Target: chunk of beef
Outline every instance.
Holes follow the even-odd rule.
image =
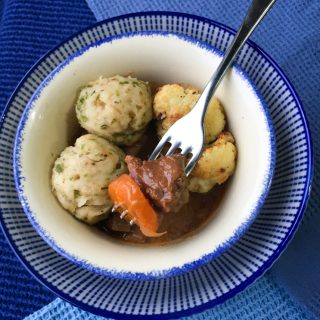
[[[189,192],[187,188],[187,178],[184,171],[185,168],[184,157],[180,155],[161,156],[159,159],[151,161],[145,161],[133,156],[126,156],[125,160],[127,164],[131,176],[139,185],[142,190],[156,206],[160,208],[165,212],[177,212],[182,206],[188,202],[189,198]]]

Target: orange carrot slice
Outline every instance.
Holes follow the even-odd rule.
[[[128,214],[133,218],[135,222],[139,227],[141,231],[145,236],[152,237],[159,237],[166,233],[156,233],[159,226],[158,218],[156,213],[145,196],[144,195],[139,186],[128,174],[123,174],[109,184],[108,191],[112,201],[115,205],[119,205],[123,211],[128,209]]]

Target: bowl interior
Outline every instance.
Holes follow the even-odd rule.
[[[49,76],[34,95],[26,109],[18,130],[15,148],[15,165],[16,183],[23,206],[30,220],[44,238],[58,251],[74,261],[96,271],[116,276],[125,276],[129,274],[143,274],[152,277],[168,274],[173,270],[183,271],[200,264],[223,251],[239,237],[257,214],[267,192],[271,177],[273,162],[273,154],[272,131],[266,110],[249,80],[239,69],[235,68],[226,76],[216,93],[225,108],[229,127],[235,138],[238,150],[237,168],[216,215],[207,226],[195,235],[175,244],[155,247],[126,245],[115,241],[96,229],[79,222],[62,209],[51,192],[50,181],[51,169],[55,159],[66,146],[73,144],[79,133],[79,127],[75,118],[74,103],[80,87],[100,76],[124,75],[132,73],[139,78],[158,83],[184,83],[203,88],[221,59],[218,53],[198,43],[174,35],[164,34],[135,34],[99,43],[84,50],[64,63]],[[186,134],[192,134],[192,129],[186,127]]]

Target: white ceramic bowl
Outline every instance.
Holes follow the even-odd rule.
[[[132,73],[139,78],[153,82],[166,83],[188,83],[200,88],[204,86],[221,59],[221,55],[212,48],[188,38],[164,33],[136,34],[111,38],[86,48],[68,59],[50,74],[37,90],[29,102],[20,122],[15,142],[14,163],[15,180],[21,202],[30,221],[43,238],[57,251],[74,262],[90,270],[115,277],[134,279],[149,279],[179,274],[201,265],[223,252],[239,238],[257,215],[267,194],[274,167],[275,148],[271,123],[268,112],[252,83],[240,69],[236,67],[226,76],[216,93],[225,108],[230,129],[235,137],[238,150],[237,167],[227,192],[218,208],[217,214],[206,227],[195,235],[176,244],[155,247],[128,245],[113,240],[105,234],[76,220],[61,207],[51,192],[50,181],[51,169],[55,159],[66,146],[73,144],[77,135],[77,124],[74,109],[74,103],[80,87],[102,75],[107,76]],[[187,127],[186,134],[193,134]]]

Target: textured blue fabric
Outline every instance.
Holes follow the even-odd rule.
[[[215,308],[193,316],[188,318],[194,320],[203,320],[207,319],[218,320],[239,320],[243,319],[247,320],[268,319],[301,320],[313,320],[315,318],[292,301],[283,289],[279,288],[270,275],[266,275],[246,290],[230,300],[221,305],[216,306]],[[57,298],[55,301],[32,315],[26,318],[26,320],[44,320],[48,319],[71,320],[102,320],[103,318],[94,316],[82,311]]]
[[[314,146],[315,162],[313,186],[309,203],[305,216],[299,229],[288,249],[274,266],[272,270],[279,284],[287,288],[292,297],[296,299],[309,308],[320,319],[320,252],[319,248],[320,238],[320,165],[319,161],[320,145],[319,113],[320,109],[320,84],[319,80],[320,64],[320,0],[282,0],[276,2],[273,8],[255,32],[251,38],[275,59],[294,85],[305,109],[310,123]],[[178,0],[159,0],[147,1],[121,0],[115,2],[108,0],[87,0],[88,3],[98,20],[135,11],[158,10],[185,11],[183,12],[204,16],[226,24],[234,28],[238,28],[249,4],[250,0],[186,0],[182,2]]]
[[[47,2],[32,0],[25,1],[21,0],[5,0],[0,2],[0,113],[13,90],[26,71],[48,50],[68,36],[96,20],[85,2],[76,0]],[[21,319],[53,300],[55,296],[40,284],[28,273],[17,259],[0,231],[0,320]]]
[[[319,130],[317,123],[320,86],[317,78],[320,68],[320,41],[319,24],[320,2],[316,0],[282,0],[277,3],[272,11],[255,33],[252,39],[273,56],[291,80],[296,88],[309,117],[314,141],[316,165],[315,170],[314,185],[306,216],[295,238],[285,253],[269,273],[232,299],[213,309],[192,317],[194,319],[311,319],[320,318],[320,283],[319,279],[320,257],[316,248],[320,242],[319,224],[320,220],[319,210],[320,206],[319,195],[319,165],[317,161],[319,154]],[[8,0],[0,2],[0,102],[1,109],[20,78],[39,56],[68,35],[93,21],[93,17],[83,0],[45,2],[34,0]],[[118,0],[86,0],[98,20],[105,18],[135,11],[160,10],[181,11],[205,16],[237,28],[249,2],[248,0],[187,0],[183,1],[173,0],[152,0],[148,1]],[[51,294],[33,280],[14,257],[1,234],[0,239],[0,319],[20,319],[53,298]],[[54,302],[32,315],[27,319],[98,319],[56,298]],[[302,302],[308,309],[296,303],[292,298]],[[285,286],[290,294],[283,290],[281,286]]]

